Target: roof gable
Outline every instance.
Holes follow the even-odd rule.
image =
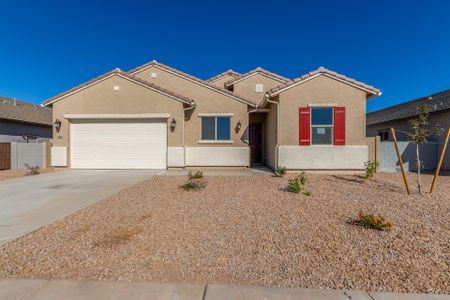
[[[289,79],[274,73],[268,71],[259,67],[257,67],[257,68],[250,71],[241,75],[238,77],[225,83],[226,88],[227,87],[233,85],[248,78],[259,74],[266,77],[273,79],[281,83],[285,83],[289,81]]]
[[[0,96],[0,119],[4,119],[23,122],[47,125],[52,126],[52,112],[50,108],[43,107],[30,103],[25,102],[15,99]]]
[[[212,83],[213,83],[227,76],[230,76],[236,78],[240,76],[241,74],[230,69],[226,71],[216,75],[206,80],[207,82]]]
[[[171,98],[190,105],[194,104],[194,100],[184,96],[180,95],[169,90],[131,75],[118,69],[113,70],[82,84],[64,92],[44,101],[43,105],[47,106],[52,104],[57,101],[61,100],[66,97],[91,86],[101,81],[105,80],[114,76],[118,76],[150,89],[156,91],[165,95]]]
[[[378,89],[374,87],[358,81],[333,71],[327,69],[323,67],[318,68],[320,69],[315,70],[295,79],[291,80],[286,83],[276,87],[269,90],[267,94],[271,97],[275,96],[287,90],[305,82],[313,79],[319,76],[326,76],[354,87],[360,89],[364,91],[372,97],[381,95],[382,92]]]
[[[153,67],[159,68],[168,72],[176,76],[182,77],[186,80],[193,82],[204,87],[212,90],[229,97],[233,99],[256,108],[258,104],[254,102],[250,99],[248,99],[230,91],[212,84],[209,82],[196,77],[173,68],[153,60],[150,62],[129,71],[128,74],[134,75],[147,69]]]
[[[431,108],[430,113],[435,113],[450,110],[450,90],[446,90],[432,95],[423,97],[403,103],[373,112],[367,114],[366,121],[366,125],[372,125],[381,123],[413,117],[417,115],[417,107],[424,104],[429,105]]]

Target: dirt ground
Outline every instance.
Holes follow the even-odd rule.
[[[154,177],[39,230],[16,240],[0,248],[0,277],[35,278],[54,278],[201,282],[293,287],[361,289],[371,291],[450,293],[450,177],[440,177],[436,191],[433,195],[426,193],[407,196],[403,188],[400,174],[378,174],[372,181],[351,175],[308,175],[307,188],[313,196],[285,192],[287,180],[295,175],[290,174],[283,178],[263,176],[227,177],[206,177],[207,187],[199,192],[185,191],[178,187],[187,179],[179,176]],[[395,225],[391,232],[383,232],[352,225],[351,221],[360,211],[381,214]],[[429,188],[432,176],[423,174],[425,190]],[[414,176],[410,175],[409,179],[412,186]]]
[[[6,180],[19,177],[28,176],[29,174],[29,170],[27,169],[14,169],[12,170],[0,170],[0,182]],[[55,169],[42,169],[40,170],[41,174],[42,174],[55,171],[53,170]]]

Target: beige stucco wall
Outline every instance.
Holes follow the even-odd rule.
[[[264,98],[265,92],[272,88],[273,88],[282,84],[282,82],[273,79],[262,75],[258,73],[254,75],[243,80],[233,84],[233,91],[238,94],[258,102],[255,103],[260,103]],[[256,84],[263,84],[263,93],[256,93],[255,88]]]
[[[185,147],[213,147],[217,146],[224,147],[249,147],[245,142],[248,122],[247,104],[240,102],[229,97],[173,74],[165,70],[153,66],[133,75],[153,83],[190,98],[194,100],[197,104],[195,109],[188,111],[186,115],[189,119],[185,123]],[[199,143],[201,135],[201,119],[198,115],[202,113],[232,113],[231,124],[231,137],[232,143],[203,144]],[[241,124],[241,129],[236,133],[236,128],[239,121]],[[151,73],[156,73],[156,78],[151,78]]]
[[[365,138],[366,94],[365,92],[346,84],[325,76],[320,76],[298,85],[280,94],[279,99],[280,118],[279,145],[298,145],[299,120],[299,107],[306,107],[310,104],[335,104],[346,107],[346,145],[365,145]]]
[[[64,114],[131,114],[154,113],[170,113],[169,123],[174,117],[177,121],[177,126],[174,131],[168,130],[168,146],[183,146],[183,103],[118,76],[114,76],[92,86],[60,100],[53,104],[53,121],[57,119],[62,121],[61,129],[59,133],[54,129],[53,136],[53,146],[58,147],[70,147],[69,143],[70,121],[64,118]],[[120,87],[120,91],[114,91],[113,88],[116,84]]]
[[[210,83],[221,88],[225,88],[224,85],[224,83],[229,81],[235,79],[235,77],[231,75],[225,75],[219,79]]]

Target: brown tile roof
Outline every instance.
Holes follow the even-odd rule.
[[[257,68],[240,75],[240,76],[234,79],[225,82],[225,86],[228,86],[232,84],[256,73],[262,74],[267,76],[275,78],[280,81],[283,82],[288,82],[290,79],[284,77],[266,70],[259,67],[257,67]]]
[[[213,82],[220,79],[221,78],[228,75],[229,76],[234,76],[232,77],[236,78],[241,75],[241,74],[230,69],[226,71],[216,75],[206,80],[208,82]]]
[[[148,87],[159,91],[175,98],[183,102],[189,104],[193,104],[194,100],[166,89],[155,84],[151,83],[147,81],[134,76],[126,72],[124,72],[117,68],[100,76],[93,79],[64,92],[44,101],[42,105],[48,105],[53,102],[67,95],[85,87],[89,85],[105,78],[111,75],[119,75],[142,84]]]
[[[225,94],[229,96],[254,107],[256,107],[258,103],[250,99],[248,99],[242,96],[232,92],[223,88],[218,87],[209,82],[196,77],[176,69],[153,60],[145,64],[131,70],[127,73],[132,74],[132,75],[140,71],[149,67],[154,66],[162,68],[177,74],[183,77],[185,77],[191,80],[207,87],[220,93]]]
[[[42,107],[38,105],[21,101],[14,99],[0,96],[0,119],[5,119],[18,121],[39,124],[47,125],[52,126],[52,111],[50,108]]]
[[[376,95],[380,95],[381,91],[374,87],[358,81],[354,79],[348,77],[344,75],[339,74],[336,72],[327,69],[323,67],[321,67],[315,70],[295,79],[291,80],[288,82],[271,89],[268,91],[269,97],[283,89],[294,85],[314,76],[319,74],[323,74],[331,76],[349,83],[354,85],[360,88],[367,90],[371,93]]]

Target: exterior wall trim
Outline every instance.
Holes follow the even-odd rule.
[[[64,118],[67,119],[166,119],[170,118],[170,114],[166,113],[148,113],[144,114],[64,114]]]
[[[365,145],[356,145],[334,146],[330,145],[324,146],[304,147],[283,145],[278,148],[279,161],[279,165],[291,170],[361,170],[365,169],[364,163],[368,160],[368,147]]]

